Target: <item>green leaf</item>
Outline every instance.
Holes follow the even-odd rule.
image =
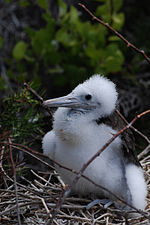
[[[106,56],[105,61],[103,66],[105,67],[107,72],[109,73],[110,72],[117,72],[121,70],[122,65],[124,62],[124,57],[118,46],[115,44],[110,44],[106,49]]]
[[[23,7],[25,7],[30,6],[31,3],[30,2],[26,0],[21,0],[23,1],[19,1],[19,5]]]
[[[116,13],[119,9],[120,11],[120,7],[121,8],[123,4],[123,0],[113,0],[113,4],[114,10]]]
[[[120,38],[118,36],[114,35],[111,36],[107,39],[110,41],[120,41]]]
[[[35,34],[35,31],[33,30],[28,26],[27,26],[25,30],[26,30],[26,32],[31,39]]]
[[[96,0],[94,1],[101,2],[106,2],[106,0]]]
[[[15,46],[13,50],[13,56],[16,60],[20,60],[24,58],[27,47],[27,44],[25,42],[21,41],[19,41]]]
[[[119,30],[120,30],[120,28],[124,25],[125,17],[123,13],[117,13],[119,14],[114,14],[112,18],[113,18],[113,25],[112,25],[114,29]]]
[[[44,30],[43,28],[35,32],[35,34],[33,38],[32,39],[32,43],[33,49],[36,54],[40,54],[40,55],[44,54],[45,51],[47,51],[48,42],[50,44],[51,41],[49,31],[45,29]]]
[[[36,0],[40,7],[46,10],[47,10],[48,6],[47,4],[47,0]]]
[[[0,35],[0,50],[2,48],[3,44],[3,39]]]
[[[0,90],[5,90],[6,89],[5,80],[3,77],[0,77]]]
[[[72,46],[76,45],[76,41],[72,34],[68,32],[67,31],[65,28],[63,28],[59,30],[58,31],[56,34],[56,40],[60,42],[65,46],[71,47]]]
[[[74,22],[75,24],[77,20],[78,22],[79,14],[76,8],[72,6],[70,10],[70,14],[69,12],[70,16],[70,21],[69,22],[74,24]]]
[[[104,55],[104,50],[101,48],[96,48],[96,47],[93,43],[89,43],[89,44],[85,49],[85,53],[90,59],[90,64],[92,64],[96,62],[97,64],[99,61],[99,60],[103,59]]]
[[[96,16],[100,17],[101,18],[105,21],[104,22],[110,23],[111,19],[110,8],[110,4],[107,4],[107,1],[106,3],[98,7],[96,11]]]

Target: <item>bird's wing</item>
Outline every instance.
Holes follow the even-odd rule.
[[[56,143],[55,138],[56,140],[55,135],[56,134],[52,131],[54,130],[50,131],[47,133],[45,135],[42,142],[43,153],[51,158],[55,159],[54,158],[55,154]]]
[[[127,129],[124,133],[122,133],[121,137],[123,144],[122,142],[123,148],[122,147],[124,155],[124,156],[126,160],[126,163],[132,162],[133,163],[137,165],[137,166],[141,166],[139,162],[136,154],[135,153],[135,140],[132,132],[131,129]],[[112,127],[112,129],[119,131],[119,130],[123,129],[126,125],[126,124],[123,120],[117,113],[116,110],[112,115],[106,118],[104,118],[106,124]]]

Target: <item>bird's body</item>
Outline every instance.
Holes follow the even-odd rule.
[[[53,130],[49,132],[44,136],[43,143],[43,147],[44,153],[57,161],[61,164],[77,171],[79,171],[82,167],[102,146],[108,142],[113,135],[121,129],[124,125],[123,121],[116,115],[115,110],[117,99],[117,94],[114,83],[105,78],[97,75],[92,77],[84,83],[77,86],[68,96],[52,100],[47,100],[44,104],[51,107],[60,106],[64,106],[58,108],[54,115]],[[130,204],[140,209],[145,209],[146,185],[144,179],[143,172],[138,161],[131,150],[132,146],[132,139],[127,131],[124,136],[116,138],[87,168],[84,173],[89,178],[96,183],[106,188]],[[81,177],[72,190],[74,192],[83,195],[91,194],[98,197],[106,197],[112,199],[114,199],[113,195],[106,191],[97,187],[93,184]],[[75,175],[63,168],[55,166],[66,184],[71,184]]]

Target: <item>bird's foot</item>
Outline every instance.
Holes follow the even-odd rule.
[[[98,204],[100,204],[104,205],[104,208],[107,208],[114,203],[114,202],[108,199],[96,199],[94,200],[87,205],[86,208],[88,210],[92,207]]]

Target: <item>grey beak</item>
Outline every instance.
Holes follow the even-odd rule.
[[[92,106],[91,106],[88,104],[84,102],[81,102],[78,97],[73,97],[69,95],[62,97],[48,100],[44,101],[43,104],[44,107],[61,107],[76,108],[89,109],[94,107]]]

